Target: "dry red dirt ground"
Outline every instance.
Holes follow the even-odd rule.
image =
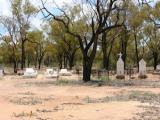
[[[157,94],[160,93],[160,89],[158,88],[139,86],[141,87],[135,86],[127,86],[121,87],[109,86],[105,85],[100,87],[92,85],[88,86],[82,85],[58,85],[51,83],[56,80],[50,79],[45,79],[41,74],[38,78],[24,79],[20,76],[6,76],[0,80],[0,120],[128,120],[133,118],[137,113],[141,113],[144,109],[138,106],[145,104],[138,101],[120,101],[116,100],[108,102],[90,102],[90,99],[98,99],[114,96],[118,94],[126,94],[131,91],[141,91],[152,92]]]

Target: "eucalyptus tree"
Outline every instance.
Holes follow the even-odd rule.
[[[160,14],[159,16],[160,6],[160,2],[155,2],[157,3],[153,6],[151,6],[148,4],[147,6],[143,6],[142,10],[141,11],[142,16],[145,22],[143,32],[145,36],[144,42],[145,42],[152,54],[152,57],[154,62],[153,64],[154,70],[156,70],[156,66],[157,66],[159,60],[160,44],[159,40],[160,36],[160,31],[159,27],[160,28],[159,20]]]
[[[109,66],[111,53],[116,39],[119,37],[120,33],[117,34],[117,29],[112,29],[114,30],[110,30],[103,33],[102,36],[101,42],[102,46],[103,58],[102,62],[103,60],[103,68],[107,70],[109,70]]]
[[[48,43],[46,40],[45,35],[44,37],[43,31],[38,30],[34,30],[30,32],[29,32],[27,36],[28,42],[27,40],[29,46],[30,43],[30,46],[27,47],[31,47],[32,45],[33,53],[34,56],[32,56],[36,59],[34,59],[35,63],[35,67],[37,67],[37,62],[38,64],[38,69],[42,68],[41,67],[42,62],[47,51]]]
[[[136,4],[132,4],[130,7],[130,9],[131,13],[129,18],[127,19],[129,19],[129,23],[131,30],[131,32],[133,36],[132,38],[134,39],[135,52],[136,62],[138,69],[139,72],[139,65],[140,57],[139,52],[140,54],[139,49],[140,45],[141,47],[140,42],[140,40],[141,32],[143,28],[144,19],[142,15],[143,15],[141,11],[141,8],[140,7],[135,5]]]
[[[17,48],[19,43],[18,38],[18,28],[16,22],[16,20],[14,16],[9,17],[5,16],[2,16],[0,17],[1,21],[0,19],[0,24],[2,24],[5,31],[6,31],[7,35],[2,35],[1,33],[1,40],[6,43],[8,49],[10,49],[9,53],[10,51],[11,53],[14,71],[15,73],[17,72],[18,62],[17,53],[18,55],[17,51],[18,53],[18,48]]]
[[[148,11],[142,11],[147,14],[146,15],[147,19],[155,25],[155,27],[159,29],[160,27],[160,18],[159,20],[160,14],[159,16],[160,8],[160,1],[157,1],[153,7],[150,5],[146,6],[146,10]]]
[[[63,24],[66,32],[74,37],[78,40],[83,57],[83,81],[88,82],[86,81],[90,81],[91,71],[93,63],[97,50],[98,40],[100,35],[104,32],[110,29],[121,26],[122,23],[120,23],[121,21],[119,15],[121,11],[121,5],[124,1],[110,0],[105,1],[99,0],[94,0],[96,1],[90,0],[82,0],[81,2],[77,2],[77,5],[70,6],[61,8],[59,6],[58,9],[61,13],[59,15],[55,14],[54,13],[53,11],[49,11],[45,5],[45,1],[44,3],[43,0],[41,0],[42,5],[41,10],[45,18],[49,18]],[[113,13],[117,15],[115,22],[110,25],[106,24],[111,14],[113,14]],[[84,11],[84,7],[88,9]],[[71,29],[74,28],[76,29]]]
[[[74,66],[76,53],[79,48],[79,46],[78,42],[75,37],[71,36],[70,34],[66,33],[63,27],[61,24],[55,21],[51,21],[50,23],[51,29],[49,33],[49,35],[54,42],[53,42],[55,47],[57,50],[57,58],[60,63],[59,62],[60,66],[61,69],[62,65],[62,60],[64,63],[64,68],[68,68],[67,67],[69,64],[69,69],[71,70],[73,66]],[[62,27],[60,27],[61,25]]]
[[[160,32],[155,26],[155,25],[150,23],[150,24],[147,25],[144,29],[144,34],[146,35],[144,41],[146,45],[147,45],[149,49],[152,54],[152,57],[154,62],[153,65],[155,71],[156,69],[156,67],[158,63],[160,55],[159,53],[160,51],[160,42],[159,40],[160,36]]]
[[[2,36],[1,39],[2,40],[4,41],[2,42],[1,43],[1,51],[2,49],[1,54],[3,56],[1,56],[3,59],[3,63],[6,64],[13,64],[13,67],[14,73],[17,73],[19,58],[20,57],[19,54],[18,48],[18,44],[14,42],[14,43],[13,45],[13,41],[12,41],[10,36],[8,35],[4,35],[6,36]]]
[[[29,0],[10,0],[11,4],[12,14],[16,20],[16,23],[18,27],[19,37],[20,42],[21,46],[21,68],[22,70],[25,66],[25,44],[27,40],[27,33],[30,27],[30,19],[37,11],[37,10],[31,3]]]

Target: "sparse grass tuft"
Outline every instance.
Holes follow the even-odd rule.
[[[37,115],[31,111],[30,112],[26,112],[18,113],[13,113],[13,117],[30,117],[28,118],[34,117]]]

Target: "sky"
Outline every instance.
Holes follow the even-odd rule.
[[[1,7],[0,12],[0,16],[9,16],[11,15],[10,11],[10,7],[9,0],[0,0],[0,9]],[[34,17],[33,16],[31,23],[33,28],[37,28],[39,29],[41,28],[41,24],[43,23],[42,15],[38,15]],[[72,2],[72,0],[51,0],[47,0],[46,6],[48,7],[46,8],[50,8],[54,7],[50,5],[53,5],[50,3],[53,3],[53,1],[59,6],[61,6],[65,3],[67,3],[71,4]],[[40,0],[30,0],[32,4],[33,4],[38,7],[39,6],[41,6],[41,4]],[[158,1],[160,1],[160,0],[145,0],[148,1],[154,1],[154,3]],[[0,33],[3,32],[4,32],[4,31],[0,25]]]
[[[11,15],[10,8],[9,0],[0,0],[0,9],[1,7],[0,12],[0,16],[9,16]],[[33,28],[37,28],[40,29],[41,27],[42,22],[43,24],[43,16],[39,14],[35,16],[34,16],[31,21],[32,26]],[[47,8],[50,8],[54,6],[51,6],[51,3],[53,3],[53,1],[59,6],[60,6],[64,5],[64,3],[69,3],[69,4],[73,1],[71,0],[47,0],[47,3],[45,4]],[[41,6],[41,4],[40,0],[30,0],[32,4],[36,6],[37,7]],[[1,25],[0,27],[0,33],[4,32],[4,28],[3,30]]]

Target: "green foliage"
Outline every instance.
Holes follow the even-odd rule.
[[[32,4],[30,0],[12,0],[11,8],[12,16],[8,17],[1,16],[1,20],[0,21],[3,26],[8,27],[11,32],[13,32],[13,39],[9,32],[7,35],[2,35],[1,38],[2,42],[0,44],[0,64],[12,64],[13,60],[16,60],[18,64],[21,61],[22,39],[26,39],[25,45],[26,59],[30,60],[32,65],[35,64],[42,54],[42,53],[46,53],[43,57],[44,62],[48,60],[51,60],[50,64],[55,64],[53,65],[58,66],[59,62],[64,63],[64,56],[67,56],[67,60],[72,53],[76,52],[74,56],[74,64],[80,68],[82,65],[82,58],[83,60],[82,52],[79,48],[79,42],[76,38],[71,35],[66,32],[68,32],[62,23],[51,20],[43,25],[42,30],[31,29],[31,24],[30,24],[32,16],[39,10]],[[131,1],[125,1],[122,5],[125,11],[119,13],[120,21],[117,22],[122,22],[124,17],[124,23],[121,27],[115,28],[107,32],[106,41],[107,48],[106,52],[109,53],[109,50],[112,46],[111,54],[109,59],[110,63],[110,69],[115,70],[116,66],[116,62],[118,57],[117,54],[124,49],[124,44],[121,42],[126,43],[126,64],[135,66],[136,62],[135,51],[135,35],[137,40],[137,47],[140,58],[144,57],[149,65],[153,65],[154,58],[153,57],[153,53],[158,53],[157,61],[159,64],[160,56],[160,40],[159,42],[160,35],[160,31],[158,26],[156,25],[160,23],[160,2],[158,1],[151,7],[146,5],[142,6],[139,6]],[[69,25],[70,31],[76,34],[77,33],[84,38],[87,35],[86,39],[89,40],[92,32],[91,26],[88,25],[91,21],[91,11],[87,13],[82,13],[82,6],[77,4],[75,5],[66,5],[62,7],[66,10],[71,22]],[[103,54],[101,40],[101,34],[98,39],[98,47],[96,56],[94,60],[94,67],[98,68],[102,68],[102,62]],[[117,18],[117,14],[114,10],[113,13],[109,17],[107,21],[106,25],[114,24]],[[94,47],[90,47],[87,55],[90,55]],[[67,18],[63,16],[59,16],[59,18],[64,18],[67,22]],[[94,27],[97,28],[99,27],[97,22]],[[114,43],[111,41],[116,36]],[[85,41],[83,38],[83,43],[85,46]],[[16,45],[13,44],[16,42]]]

